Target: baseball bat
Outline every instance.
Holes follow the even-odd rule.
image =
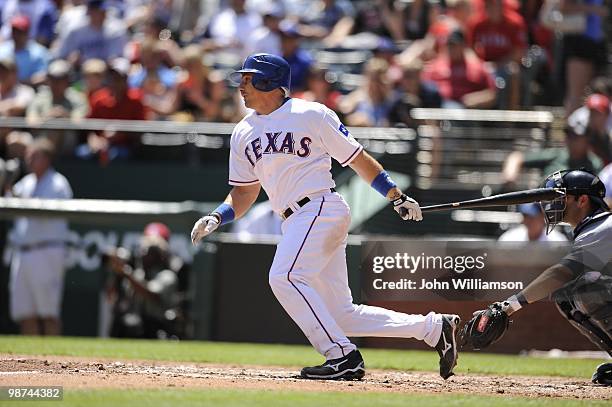
[[[552,200],[566,195],[564,189],[552,188],[538,188],[536,189],[524,190],[494,195],[487,197],[450,203],[425,206],[421,207],[421,212],[429,212],[449,210],[464,208],[477,208],[495,206],[504,206],[516,204],[529,203],[545,200]]]

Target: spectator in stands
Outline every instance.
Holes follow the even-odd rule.
[[[392,2],[387,0],[378,0],[374,1],[360,2],[355,5],[356,10],[353,27],[352,34],[369,33],[382,37],[391,38],[395,41],[400,41],[405,40],[405,34],[402,28],[402,16],[395,6],[396,2]]]
[[[568,119],[568,125],[575,129],[576,132],[585,133],[589,139],[592,151],[600,158],[605,165],[612,161],[612,107],[609,96],[598,93],[594,93],[587,98],[583,106],[573,112]]]
[[[119,337],[163,339],[177,338],[181,336],[179,322],[182,317],[180,306],[178,270],[173,269],[171,263],[171,254],[167,238],[162,235],[163,231],[148,232],[149,230],[167,228],[164,224],[149,225],[145,229],[138,248],[132,253],[124,248],[114,249],[108,256],[108,265],[113,275],[107,286],[107,295],[113,305],[113,317],[111,336]]]
[[[504,83],[500,94],[498,106],[503,109],[518,109],[520,105],[520,84],[521,60],[525,54],[527,46],[527,29],[523,19],[518,13],[504,9],[503,0],[486,0],[485,5],[485,12],[472,21],[467,31],[470,44],[480,58],[485,61],[491,63],[497,78],[496,83]]]
[[[191,120],[200,121],[220,121],[221,117],[222,100],[226,91],[223,78],[219,75],[211,71],[203,62],[203,53],[200,46],[195,43],[184,48],[182,55],[184,73],[182,81],[178,85],[177,111],[189,114]]]
[[[607,57],[605,37],[603,29],[603,22],[610,14],[609,5],[605,5],[603,0],[564,0],[561,7],[562,14],[583,14],[586,19],[586,24],[583,32],[575,33],[565,33],[563,39],[563,46],[565,62],[566,82],[566,96],[565,101],[566,117],[581,105],[584,90],[587,85],[596,75],[598,70],[607,64]]]
[[[20,324],[21,333],[27,335],[60,335],[61,331],[60,315],[64,281],[65,243],[68,237],[68,226],[65,220],[59,219],[19,217],[15,219],[14,227],[11,238],[14,248],[11,264],[10,293],[10,309],[12,319]],[[53,145],[48,139],[40,138],[28,147],[26,155],[27,166],[31,172],[12,187],[12,195],[22,198],[67,199],[72,198],[72,190],[65,177],[53,169],[52,164],[54,153]]]
[[[55,60],[49,66],[46,76],[46,86],[40,86],[32,102],[27,108],[26,117],[34,122],[38,122],[46,119],[67,118],[78,119],[86,116],[88,109],[87,99],[82,93],[70,87],[70,81],[73,73],[70,64],[64,60]],[[36,135],[43,135],[52,141],[57,152],[72,152],[76,145],[76,132],[65,130],[50,130]]]
[[[87,97],[89,107],[92,105],[92,97],[96,92],[104,87],[104,81],[106,73],[106,63],[100,59],[91,59],[84,62],[82,66],[82,84],[83,90]]]
[[[281,41],[280,24],[285,16],[283,8],[277,3],[268,3],[262,13],[263,25],[255,30],[247,43],[248,53],[250,54],[262,52],[277,55],[281,55]]]
[[[179,39],[181,43],[189,43],[193,38],[196,25],[200,16],[207,11],[205,5],[201,1],[183,0],[172,0],[171,2],[169,20],[169,28],[171,32],[179,33],[181,37]]]
[[[142,45],[140,49],[140,64],[134,67],[131,72],[128,81],[128,85],[132,88],[137,88],[141,90],[143,94],[143,102],[149,111],[159,118],[163,118],[175,112],[177,104],[177,83],[178,81],[176,72],[162,64],[163,49],[160,44],[160,41],[146,40]]]
[[[418,60],[426,62],[430,61],[436,57],[439,53],[446,52],[446,45],[448,40],[448,36],[453,32],[458,30],[465,31],[472,13],[472,8],[470,0],[446,0],[446,7],[443,12],[437,15],[430,26],[426,35],[423,39],[418,39],[412,42],[398,57],[401,64],[406,65]]]
[[[263,25],[261,17],[258,13],[246,10],[245,5],[246,0],[230,0],[228,5],[217,13],[211,20],[203,34],[204,39],[202,43],[205,51],[212,51],[223,50],[237,55],[240,61],[244,60],[248,54],[249,50],[246,45],[255,30]]]
[[[291,92],[295,92],[304,90],[306,86],[306,82],[308,71],[313,63],[312,56],[301,47],[301,34],[299,33],[296,25],[285,19],[280,25],[281,35],[281,43],[282,55],[289,64],[291,68]]]
[[[415,127],[419,124],[411,117],[410,112],[413,108],[440,108],[442,104],[442,98],[435,83],[421,80],[421,73],[424,65],[419,61],[414,61],[411,64],[404,66],[400,80],[395,88],[393,102],[390,109],[389,116],[390,124],[402,123],[410,127]]]
[[[498,241],[509,242],[564,242],[568,240],[562,233],[557,230],[553,230],[550,234],[545,234],[545,224],[544,215],[538,203],[531,203],[527,204],[522,204],[518,206],[518,211],[523,215],[522,224],[506,231],[498,239]]]
[[[26,169],[25,162],[27,148],[31,145],[34,139],[31,133],[24,131],[18,131],[16,130],[9,133],[6,138],[6,146],[7,146],[5,158],[8,160],[13,159],[17,159],[21,162],[21,166],[24,170]],[[14,184],[10,184],[11,186]]]
[[[583,168],[591,172],[596,173],[601,169],[601,162],[595,155],[590,152],[589,141],[584,132],[578,133],[568,125],[565,129],[565,147],[555,148],[549,148],[536,151],[523,152],[517,151],[512,152],[507,158],[504,164],[502,172],[503,180],[508,190],[514,190],[523,167],[542,169],[544,174],[548,175],[561,170],[569,168]]]
[[[14,184],[18,181],[27,173],[26,156],[27,148],[32,144],[33,140],[31,133],[23,131],[10,131],[6,137],[6,150],[5,154],[0,155],[0,164],[3,164],[4,174],[1,169],[0,172],[0,194],[6,194]],[[7,160],[2,162],[2,156]]]
[[[339,105],[339,110],[345,115],[347,125],[354,126],[387,126],[389,123],[389,113],[391,106],[391,85],[387,77],[388,65],[384,60],[378,59],[372,59],[368,61],[364,70],[364,81],[362,86],[342,99]]]
[[[300,33],[306,37],[321,40],[324,45],[328,47],[338,46],[352,31],[354,23],[354,10],[350,2],[346,0],[316,0],[311,2],[310,6],[302,17],[304,23],[300,28]]]
[[[27,16],[14,16],[10,22],[12,28],[11,39],[0,43],[0,59],[9,58],[14,57],[17,67],[19,81],[25,84],[31,84],[40,81],[44,76],[49,59],[49,53],[47,49],[39,43],[29,39],[30,22]]]
[[[308,71],[307,86],[305,91],[294,94],[295,97],[310,101],[321,103],[333,110],[337,112],[339,103],[342,97],[341,93],[333,88],[331,81],[332,74],[326,69],[317,65],[312,65]]]
[[[7,40],[11,35],[12,26],[10,21],[17,16],[25,16],[31,23],[29,30],[29,38],[34,40],[45,46],[49,46],[55,35],[55,28],[58,17],[58,11],[54,2],[50,0],[6,0],[0,14],[2,18],[2,27],[0,30],[0,37]]]
[[[0,117],[14,116],[24,116],[27,107],[34,98],[34,90],[28,86],[18,82],[17,66],[15,60],[10,58],[0,60]]]
[[[71,66],[66,60],[55,60],[50,64],[46,74],[46,84],[40,87],[32,102],[27,109],[27,117],[36,121],[38,120],[52,118],[82,118],[86,115],[88,108],[86,100],[83,94],[70,87],[70,79],[73,74]]]
[[[404,39],[414,40],[424,38],[428,30],[430,21],[431,5],[429,1],[425,0],[414,0],[406,5],[399,13],[396,12],[392,14],[401,18],[401,27]]]
[[[172,34],[168,28],[168,22],[165,17],[155,14],[145,19],[142,33],[137,33],[132,36],[126,47],[124,52],[126,57],[133,63],[140,62],[142,47],[147,43],[155,43],[162,63],[167,66],[171,67],[179,64],[180,60],[180,48],[176,42],[172,39]]]
[[[80,64],[88,59],[97,58],[108,61],[114,58],[122,56],[127,39],[124,25],[120,20],[112,19],[107,19],[107,13],[108,3],[104,0],[87,0],[87,19],[67,33],[65,38],[59,38],[56,47],[56,57],[69,60],[72,63]]]
[[[424,67],[422,79],[436,83],[443,98],[442,107],[451,108],[490,108],[494,105],[496,97],[495,85],[492,77],[487,71],[483,61],[466,48],[465,38],[462,31],[457,30],[448,36],[447,43],[447,51],[442,53]]]
[[[88,118],[103,119],[132,120],[145,120],[147,116],[145,107],[142,101],[142,93],[137,89],[128,89],[128,76],[130,68],[130,62],[123,58],[117,58],[109,64],[107,77],[109,86],[98,91],[93,96]],[[111,130],[104,130],[99,132],[93,132],[88,135],[87,143],[79,146],[76,152],[78,157],[85,159],[97,158],[103,164],[113,160],[127,159],[133,155],[134,148],[137,143],[134,134]]]

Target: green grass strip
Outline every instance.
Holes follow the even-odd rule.
[[[440,406],[449,407],[470,406],[491,406],[500,407],[529,406],[540,407],[607,406],[610,402],[602,401],[586,401],[562,399],[464,395],[460,394],[440,395],[363,392],[318,392],[257,390],[209,389],[202,390],[184,389],[146,390],[99,390],[68,390],[64,395],[64,402],[52,405],[93,407],[100,406],[160,407],[165,406],[169,407],[199,405],[201,406],[248,407],[268,407],[279,406],[304,407],[332,405],[346,407],[370,407],[417,406],[421,407]],[[41,406],[39,401],[22,401],[18,406]]]
[[[0,353],[31,355],[53,355],[113,358],[117,360],[136,359],[246,365],[269,365],[298,367],[321,363],[323,359],[310,346],[188,341],[176,342],[168,341],[59,337],[46,338],[42,337],[0,336]],[[480,353],[461,353],[459,359],[459,364],[456,373],[479,373],[505,375],[555,376],[589,378],[600,360],[578,359],[551,359]],[[412,351],[373,349],[362,349],[367,368],[390,369],[406,371],[438,371],[438,357],[435,351]]]

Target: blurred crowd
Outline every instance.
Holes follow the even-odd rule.
[[[292,66],[292,96],[321,102],[333,109],[351,126],[374,126],[415,125],[409,111],[415,107],[529,109],[533,104],[564,105],[568,115],[582,105],[589,82],[609,71],[605,32],[609,9],[603,0],[359,0],[45,0],[0,0],[0,117],[26,117],[34,122],[50,118],[79,118],[235,122],[244,115],[244,107],[234,86],[226,80],[228,72],[240,65],[246,55],[256,52],[280,53]],[[104,130],[89,132],[48,130],[43,134],[52,140],[60,154],[104,161],[133,157],[138,139],[120,131]],[[0,129],[0,157],[9,158],[14,150],[22,149],[23,137],[12,134],[9,128]]]

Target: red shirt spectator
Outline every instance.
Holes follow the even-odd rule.
[[[487,89],[496,89],[491,75],[486,70],[482,61],[476,58],[465,57],[461,62],[452,63],[448,55],[442,54],[426,66],[421,79],[432,81],[436,83],[443,98],[457,101],[461,101],[466,94]]]
[[[89,118],[123,120],[145,120],[147,113],[143,104],[141,91],[137,89],[128,89],[127,79],[132,65],[127,60],[120,57],[110,62],[107,73],[108,87],[96,91],[91,98],[91,106]],[[90,133],[87,139],[87,143],[77,147],[76,155],[84,159],[98,158],[101,164],[105,165],[110,161],[129,158],[133,152],[133,146],[138,143],[135,135],[107,128],[101,131]]]
[[[91,98],[92,102],[90,118],[130,120],[145,120],[146,112],[142,100],[142,94],[139,89],[133,88],[128,90],[124,98],[118,100],[107,87],[95,92]]]
[[[518,13],[505,11],[499,20],[492,18],[489,13],[484,13],[471,22],[469,26],[468,33],[469,43],[481,59],[492,62],[502,62],[508,60],[516,59],[516,56],[522,54],[527,46],[527,29],[523,19]]]
[[[146,110],[142,102],[142,92],[138,89],[129,89],[123,99],[117,99],[108,88],[104,88],[94,93],[91,98],[92,103],[89,118],[106,119],[131,120],[146,120]],[[122,133],[118,133],[112,140],[112,144],[117,145],[127,145],[131,144],[129,135]]]
[[[449,36],[447,44],[448,52],[442,53],[426,66],[422,74],[422,79],[435,82],[439,89],[441,95],[444,100],[459,102],[467,107],[490,107],[495,101],[495,85],[492,77],[487,71],[482,61],[466,50],[463,33],[459,31],[455,31]]]
[[[511,11],[518,13],[520,9],[520,2],[517,0],[502,0],[502,5],[503,3],[504,10]],[[473,11],[478,15],[484,11],[485,9],[486,2],[491,0],[471,0]]]

